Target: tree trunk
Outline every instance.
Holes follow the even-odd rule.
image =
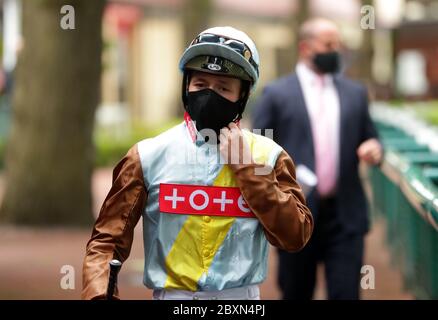
[[[186,3],[183,18],[184,16],[185,34],[185,47],[187,47],[192,40],[202,31],[209,27],[210,19],[211,6],[212,6],[211,0],[187,0]]]
[[[187,48],[191,41],[202,31],[210,27],[210,16],[212,4],[211,0],[187,0],[184,6],[184,10],[182,14],[183,20],[184,35],[183,44],[184,49]],[[183,116],[184,110],[183,108],[178,108],[177,113],[178,118]]]
[[[39,225],[80,225],[92,222],[91,190],[91,174],[94,155],[93,150],[92,135],[95,109],[99,100],[101,65],[101,28],[104,0],[23,0],[22,14],[24,46],[19,56],[15,73],[16,77],[13,100],[13,120],[6,156],[6,189],[0,213],[1,220],[16,224]],[[66,15],[60,12],[62,5],[73,5],[75,12],[75,29],[65,30],[60,26],[61,18]]]
[[[291,13],[288,21],[288,25],[291,31],[293,39],[291,47],[279,49],[277,51],[277,75],[278,77],[286,75],[290,73],[294,70],[296,65],[298,61],[298,36],[301,25],[305,20],[309,18],[309,6],[308,1],[304,0],[298,0],[298,10],[295,14]]]
[[[291,21],[295,35],[296,42],[293,60],[293,62],[294,68],[297,63],[299,58],[298,46],[299,36],[299,31],[302,25],[307,19],[311,18],[311,14],[310,5],[308,0],[299,0],[299,10],[297,13],[296,17],[294,17],[293,21]]]
[[[371,29],[362,30],[363,37],[362,44],[359,54],[359,58],[360,60],[358,64],[359,68],[359,76],[363,82],[367,84],[368,87],[372,81],[372,70],[373,48],[372,40],[373,30]],[[374,1],[370,0],[362,0],[361,3],[362,6],[372,6]]]

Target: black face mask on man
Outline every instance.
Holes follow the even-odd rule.
[[[205,129],[211,129],[216,133],[217,143],[219,140],[220,129],[227,126],[231,122],[238,118],[241,107],[241,101],[233,102],[223,97],[211,89],[204,89],[199,91],[188,92],[187,99],[187,105],[186,109],[192,120],[196,121],[196,127],[198,131]]]
[[[315,54],[313,58],[313,62],[316,68],[322,73],[335,73],[339,71],[340,67],[340,56],[338,52],[337,51],[333,51],[331,52],[323,53],[319,53]]]

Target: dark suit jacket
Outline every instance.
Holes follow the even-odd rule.
[[[368,95],[365,87],[337,74],[333,79],[339,95],[340,105],[340,162],[337,191],[338,215],[342,228],[342,232],[349,233],[365,233],[369,228],[366,199],[359,179],[358,168],[359,161],[356,150],[362,142],[370,138],[377,137],[377,133],[369,115],[368,106]],[[304,96],[297,75],[293,74],[276,81],[267,86],[256,104],[253,114],[253,129],[274,129],[274,140],[288,152],[296,164],[304,164],[315,173],[315,161],[313,141],[310,120],[305,103]],[[318,200],[315,190],[308,197],[307,202],[316,220],[318,212],[317,204]]]

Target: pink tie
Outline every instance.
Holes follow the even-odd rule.
[[[315,150],[316,168],[316,173],[318,180],[317,190],[321,196],[330,196],[334,191],[336,184],[336,171],[334,143],[331,129],[330,119],[329,114],[330,110],[324,106],[323,92],[324,86],[324,78],[321,76],[318,77],[318,102],[317,121],[314,122],[313,129]]]

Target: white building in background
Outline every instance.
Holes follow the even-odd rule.
[[[404,50],[400,52],[397,58],[397,62],[398,70],[396,77],[396,84],[397,88],[402,94],[412,96],[421,96],[426,94],[428,89],[428,84],[426,76],[426,63],[425,59],[421,53],[417,50]]]
[[[104,38],[106,43],[103,58],[105,68],[103,73],[102,104],[98,119],[116,119],[115,114],[120,114],[120,110],[125,110],[131,120],[150,125],[160,124],[182,114],[181,89],[181,75],[178,69],[178,61],[186,45],[182,12],[185,0],[119,0],[108,3],[104,21]],[[264,82],[274,79],[277,75],[276,68],[276,50],[293,46],[292,33],[288,25],[289,12],[294,9],[293,1],[285,0],[276,0],[268,2],[261,0],[241,1],[217,0],[214,4],[214,13],[211,18],[211,25],[231,25],[244,30],[255,39],[262,57],[260,89]],[[110,112],[114,116],[107,116]]]
[[[17,52],[21,45],[21,1],[19,0],[2,0],[3,8],[3,24],[2,28],[3,32],[3,59],[2,63],[4,71],[11,72],[15,68],[17,57]]]
[[[181,114],[180,88],[181,76],[178,70],[178,59],[187,44],[184,35],[184,22],[182,14],[186,0],[109,0],[105,11],[103,27],[104,44],[101,105],[96,118],[100,124],[116,127],[123,133],[125,124],[137,121],[149,125],[160,124]],[[292,70],[294,66],[290,66],[285,70],[278,70],[279,62],[282,54],[296,50],[296,39],[291,27],[292,23],[291,16],[295,15],[299,9],[299,3],[305,2],[308,6],[310,14],[332,18],[339,24],[344,42],[348,49],[356,51],[361,45],[364,32],[372,32],[374,53],[373,62],[373,75],[377,83],[385,84],[393,80],[395,74],[393,56],[394,49],[390,31],[399,25],[403,15],[410,19],[420,19],[425,10],[419,10],[418,1],[408,0],[375,0],[374,5],[377,30],[363,30],[360,26],[362,0],[311,0],[307,1],[289,0],[211,0],[213,4],[211,19],[211,25],[232,25],[245,31],[254,39],[258,46],[261,58],[261,77],[257,94],[266,83]],[[8,71],[15,67],[17,52],[21,44],[20,27],[20,0],[0,0],[3,7],[3,41],[4,45],[3,68]]]
[[[124,109],[129,119],[151,125],[162,123],[182,113],[181,95],[181,76],[178,70],[178,60],[186,45],[184,37],[184,24],[182,13],[186,0],[111,0],[108,5],[105,16],[104,29],[105,42],[102,107],[103,114],[113,111],[115,115]],[[293,31],[291,18],[299,8],[299,0],[212,0],[213,6],[210,25],[231,25],[246,31],[257,43],[261,58],[261,77],[258,90],[262,89],[265,83],[293,70],[292,64],[285,70],[277,70],[281,53],[296,51],[296,39]],[[333,18],[340,23],[343,38],[351,50],[360,46],[360,0],[345,0],[333,1],[313,0],[308,2],[310,11],[316,14]],[[101,119],[118,118],[101,116]]]

